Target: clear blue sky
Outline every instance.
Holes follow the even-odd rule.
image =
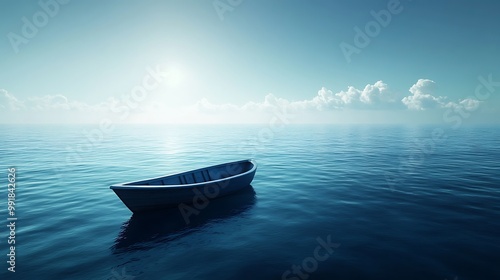
[[[146,115],[151,111],[174,111],[178,114],[213,114],[219,110],[225,118],[256,114],[266,110],[265,97],[290,107],[294,112],[307,111],[309,120],[331,118],[333,122],[339,122],[339,112],[368,119],[375,115],[388,122],[399,116],[402,120],[420,118],[441,121],[441,111],[463,105],[460,101],[474,96],[474,91],[479,84],[478,77],[491,75],[493,81],[500,81],[500,38],[498,34],[500,1],[445,1],[401,0],[396,14],[391,13],[391,21],[371,38],[370,42],[347,60],[340,46],[342,42],[355,46],[355,26],[363,30],[374,18],[371,11],[387,10],[393,1],[307,1],[300,0],[258,1],[244,0],[232,7],[229,0],[211,1],[132,1],[128,0],[86,1],[73,0],[66,4],[45,0],[41,2],[57,3],[58,9],[45,23],[42,13],[47,14],[37,1],[2,0],[0,4],[0,62],[0,116],[5,123],[8,117],[21,122],[54,121],[66,115],[72,115],[74,121],[84,121],[87,114],[71,112],[90,110],[106,116],[111,98],[118,100],[142,82],[149,68],[157,68],[170,74],[159,86],[149,92],[138,113],[137,121],[171,122],[177,119],[167,114]],[[499,86],[496,91],[480,103],[468,102],[468,107],[479,121],[492,121],[500,116]],[[369,102],[359,100],[366,85],[374,85],[380,80],[388,89],[364,93],[382,96],[392,106],[378,106],[376,98]],[[38,12],[40,26],[31,39],[23,35],[24,16],[32,25]],[[344,101],[346,95],[352,86],[355,101]],[[14,36],[23,37],[28,43],[12,43]],[[403,98],[414,95],[410,90],[411,86],[419,97],[401,102]],[[218,13],[216,7],[223,9],[225,4],[231,9]],[[135,120],[128,116],[119,121]],[[326,95],[319,99],[322,88]]]

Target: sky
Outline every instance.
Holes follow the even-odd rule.
[[[291,0],[215,0],[142,1],[120,0],[51,0],[29,1],[1,0],[0,8],[0,123],[94,123],[105,122],[128,123],[254,123],[269,122],[277,117],[281,122],[330,123],[443,123],[461,121],[475,123],[498,123],[500,119],[500,39],[498,35],[500,2],[489,0],[479,2],[456,0],[427,1],[421,0],[363,1],[359,0],[317,1]]]

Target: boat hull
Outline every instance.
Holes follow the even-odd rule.
[[[118,185],[114,185],[110,187],[128,208],[135,213],[167,208],[178,207],[185,205],[192,205],[198,209],[204,208],[210,200],[236,192],[250,185],[254,177],[256,170],[256,164],[252,161],[240,161],[178,174],[136,182],[126,183]],[[164,182],[170,180],[174,180],[187,181],[186,178],[195,178],[202,175],[197,174],[199,173],[206,177],[215,177],[214,181],[187,183],[179,185],[150,185],[147,183],[156,182]]]

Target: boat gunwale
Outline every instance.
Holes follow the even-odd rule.
[[[253,165],[251,169],[242,173],[231,176],[224,178],[202,182],[196,183],[185,184],[167,185],[126,185],[133,183],[137,182],[137,181],[133,181],[117,184],[112,185],[108,188],[115,190],[115,189],[130,190],[156,189],[169,188],[187,188],[206,185],[206,184],[210,184],[228,180],[246,175],[256,170],[257,166],[256,162],[252,159],[243,160],[225,163],[197,169],[175,173],[168,175],[151,178],[147,179],[139,180],[138,181],[151,181],[173,176],[187,174],[218,167],[227,165],[231,164],[248,162]]]

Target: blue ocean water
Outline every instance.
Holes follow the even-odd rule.
[[[1,189],[0,230],[1,264],[0,279],[382,279],[500,279],[500,131],[498,126],[453,127],[441,126],[370,126],[288,125],[279,130],[270,129],[267,125],[157,126],[116,126],[112,131],[98,132],[98,126],[21,126],[0,126]],[[148,215],[133,215],[109,188],[111,184],[157,176],[252,157],[258,162],[258,170],[251,187],[235,195],[212,201],[186,224],[180,217],[177,208]],[[16,169],[16,273],[7,271],[7,176],[9,166]]]

